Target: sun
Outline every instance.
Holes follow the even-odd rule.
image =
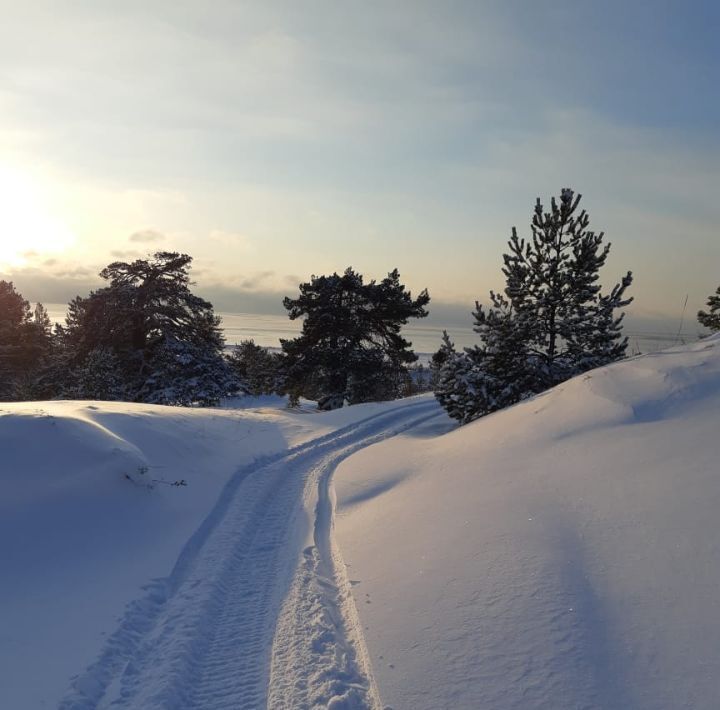
[[[41,262],[42,258],[60,253],[72,246],[75,241],[73,233],[60,218],[53,214],[48,200],[41,189],[32,180],[22,173],[0,164],[0,270],[25,266],[35,261]]]

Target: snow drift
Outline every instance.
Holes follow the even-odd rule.
[[[587,373],[535,398],[437,438],[435,430],[416,431],[360,452],[340,466],[335,476],[337,503],[336,536],[346,561],[382,701],[393,708],[513,708],[716,709],[720,692],[720,535],[717,522],[720,503],[720,335],[695,344],[633,359]]]
[[[0,706],[16,709],[47,707],[183,707],[182,697],[203,707],[264,707],[304,707],[303,696],[324,705],[366,707],[414,708],[711,710],[720,696],[720,539],[716,520],[719,500],[720,341],[719,337],[592,371],[528,401],[457,430],[429,396],[320,414],[290,412],[268,399],[260,409],[179,409],[138,404],[75,402],[3,404],[0,414]]]
[[[240,465],[287,448],[289,437],[302,438],[299,418],[278,411],[246,412],[183,409],[109,402],[5,403],[0,409],[0,485],[0,610],[2,615],[0,653],[0,696],[3,707],[54,707],[67,686],[69,677],[90,660],[103,632],[112,628],[116,614],[152,579],[168,572],[182,547],[214,503],[228,479]],[[180,488],[162,484],[185,479],[188,485]]]
[[[209,520],[215,526],[223,501],[233,499],[232,484],[250,470],[264,473],[271,462],[284,460],[294,449],[320,449],[323,438],[364,418],[384,417],[395,408],[407,408],[407,402],[363,405],[321,415],[304,407],[289,412],[283,398],[263,397],[226,402],[226,409],[186,409],[138,404],[103,402],[31,402],[0,405],[0,678],[0,708],[57,707],[72,684],[98,682],[85,669],[97,667],[124,635],[141,637],[144,605],[151,604],[181,561],[196,549]],[[280,490],[285,470],[277,471],[272,495]],[[259,506],[262,501],[248,500],[248,506]],[[116,632],[121,619],[125,622],[120,635]],[[302,497],[290,502],[302,508]],[[179,480],[188,485],[173,486]]]

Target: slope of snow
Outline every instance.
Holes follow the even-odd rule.
[[[226,498],[233,481],[304,445],[311,449],[324,436],[350,424],[401,407],[402,403],[363,405],[332,413],[310,412],[307,407],[289,412],[280,400],[256,400],[256,408],[247,408],[248,400],[227,403],[227,409],[182,409],[137,404],[98,402],[54,402],[2,404],[0,412],[0,707],[13,709],[55,707],[70,687],[71,678],[97,663],[97,656],[109,642],[116,643],[118,619],[128,618],[129,610],[151,602],[176,569],[211,512]],[[168,484],[182,479],[188,484],[180,488]]]
[[[286,448],[288,432],[272,416],[246,413],[240,418],[228,412],[172,409],[142,405],[83,402],[3,404],[0,419],[0,486],[0,534],[2,637],[0,648],[0,695],[3,707],[41,707],[44,700],[53,708],[67,686],[69,677],[91,659],[101,631],[110,629],[116,616],[142,585],[167,572],[183,543],[192,534],[234,470],[254,457],[270,454]],[[157,484],[150,490],[144,480],[150,478],[169,481],[186,480],[186,488]]]
[[[716,520],[720,499],[718,421],[720,409],[720,335],[693,346],[646,356],[595,371],[521,404],[457,430],[429,396],[326,413],[284,410],[279,400],[227,402],[225,409],[195,410],[95,402],[2,404],[0,427],[0,707],[14,708],[336,708],[638,709],[716,708],[720,690],[720,541]]]
[[[335,536],[344,559],[382,702],[393,708],[485,708],[489,710],[591,708],[647,710],[715,710],[720,696],[720,467],[720,335],[694,345],[645,356],[588,373],[538,397],[438,437],[441,420],[363,451],[341,464],[333,479],[337,498]]]

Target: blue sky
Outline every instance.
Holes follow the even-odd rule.
[[[53,300],[90,288],[100,267],[116,258],[133,258],[156,248],[183,250],[195,256],[197,287],[224,309],[281,309],[279,296],[292,293],[299,280],[351,265],[376,278],[396,266],[413,290],[428,287],[434,299],[465,313],[474,300],[501,286],[500,261],[512,225],[526,233],[535,196],[547,199],[568,185],[583,193],[593,228],[605,231],[614,248],[602,280],[609,288],[628,267],[635,272],[635,317],[677,317],[686,293],[695,311],[720,281],[719,207],[716,188],[720,184],[719,5],[711,2],[223,2],[75,2],[8,4],[0,34],[0,183],[8,204],[0,218],[0,271],[23,288],[27,298]]]

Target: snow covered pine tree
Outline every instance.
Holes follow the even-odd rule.
[[[449,361],[448,369],[461,369],[468,393],[461,397],[462,382],[455,383],[456,400],[465,402],[459,413],[457,403],[450,414],[463,423],[516,402],[526,396],[540,392],[580,373],[624,357],[628,340],[621,335],[624,314],[616,315],[616,310],[632,302],[623,295],[633,279],[630,271],[608,294],[603,295],[597,282],[611,245],[602,245],[604,234],[589,231],[589,217],[585,211],[577,212],[581,196],[563,188],[559,202],[552,198],[550,211],[546,213],[538,197],[531,225],[532,238],[528,241],[519,238],[515,227],[508,245],[511,253],[503,255],[506,284],[504,295],[491,293],[491,306],[486,310],[476,303],[474,330],[480,335],[481,344],[461,355],[467,362]],[[447,388],[452,372],[444,372],[440,376]]]
[[[85,391],[97,378],[84,382],[83,375],[88,369],[96,374],[112,362],[117,362],[117,377],[104,395],[111,399],[126,397],[130,400],[169,405],[214,404],[222,397],[237,391],[237,380],[223,353],[224,342],[218,319],[211,304],[190,291],[189,267],[193,259],[187,255],[170,252],[158,252],[148,259],[111,263],[99,275],[110,284],[84,298],[78,297],[70,303],[65,328],[57,335],[65,345],[67,361],[76,374],[74,386],[80,389],[75,396],[98,396],[98,391]]]
[[[443,331],[443,341],[440,349],[433,357],[434,362],[441,362],[435,389],[435,397],[449,415],[464,424],[479,416],[475,412],[475,403],[479,398],[479,389],[482,385],[481,380],[481,374],[474,366],[474,362],[467,353],[458,353],[455,348],[446,331]]]
[[[284,298],[284,305],[292,320],[304,316],[302,333],[298,338],[282,341],[286,387],[292,397],[303,396],[316,400],[320,409],[333,409],[351,403],[393,399],[397,396],[409,363],[416,361],[417,357],[400,333],[401,327],[411,318],[421,318],[427,315],[425,308],[431,298],[424,289],[415,300],[400,282],[397,268],[379,283],[373,281],[365,284],[361,275],[348,268],[342,275],[312,276],[311,281],[300,285],[300,296],[296,299]]]
[[[233,368],[239,380],[241,389],[248,394],[254,396],[279,393],[282,389],[281,359],[279,354],[272,352],[267,348],[258,345],[250,338],[236,345],[228,357],[228,361]]]

